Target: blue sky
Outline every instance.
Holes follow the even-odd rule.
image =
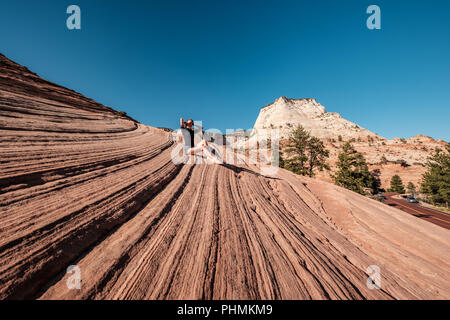
[[[180,116],[202,120],[206,128],[252,128],[261,107],[281,96],[296,98],[316,98],[328,111],[339,112],[343,117],[385,137],[408,137],[419,133],[450,141],[450,1],[311,0],[307,1],[230,0],[150,1],[84,0],[62,1],[0,1],[0,52],[49,80],[68,87],[115,109],[124,111],[141,122],[152,126],[177,127]],[[80,5],[82,30],[71,31],[66,28],[66,8],[72,4]],[[376,3],[381,9],[381,30],[368,30],[366,26],[366,7]]]

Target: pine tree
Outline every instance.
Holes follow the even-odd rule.
[[[415,183],[409,182],[407,186],[407,190],[410,194],[414,195],[414,194],[416,191],[416,186],[413,184]]]
[[[446,144],[446,153],[439,149],[436,149],[435,153],[429,158],[426,165],[428,169],[426,173],[422,177],[421,191],[429,197],[434,204],[444,204],[447,208],[450,201],[450,144]]]
[[[338,160],[337,164],[338,170],[334,176],[333,176],[335,184],[361,194],[366,194],[364,188],[369,188],[373,189],[374,183],[374,179],[369,170],[363,155],[355,150],[351,143],[347,141],[343,144],[342,151],[338,156]]]
[[[405,191],[403,183],[400,177],[401,176],[395,175],[393,176],[392,177],[390,183],[390,187],[389,191],[392,192],[396,192],[401,194],[405,193]]]
[[[325,149],[324,145],[322,141],[316,137],[311,137],[308,142],[307,148],[309,160],[308,174],[310,177],[314,176],[314,170],[316,167],[319,171],[323,171],[323,169],[330,169],[325,159],[329,157],[329,151]]]
[[[280,150],[279,152],[279,167],[281,168],[285,168],[285,161],[283,157],[283,154]]]
[[[312,137],[300,124],[291,134],[288,146],[284,151],[291,156],[283,161],[284,168],[285,168],[295,173],[303,175],[314,176],[316,168],[320,171],[324,169],[329,169],[329,167],[326,163],[326,158],[328,158],[329,154],[321,140],[315,137]]]
[[[379,169],[375,169],[369,173],[372,175],[372,184],[371,188],[372,190],[372,194],[374,194],[378,193],[381,189],[381,180],[380,178],[381,174],[381,170]]]
[[[293,156],[288,159],[284,160],[285,168],[297,174],[306,175],[308,171],[307,168],[307,162],[308,158],[306,154],[308,142],[310,138],[310,134],[301,126],[299,125],[290,135],[288,147],[284,150],[289,154],[293,154]]]

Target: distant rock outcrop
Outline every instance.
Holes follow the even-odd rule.
[[[284,97],[280,97],[273,103],[262,108],[256,121],[254,127],[255,132],[261,129],[280,129],[280,137],[287,138],[292,130],[300,124],[313,135],[320,138],[331,138],[340,135],[343,137],[376,136],[375,134],[341,117],[340,114],[333,112],[327,112],[324,107],[314,99],[292,99]]]
[[[235,144],[238,150],[260,146],[269,137],[264,129],[279,129],[279,140],[285,140],[289,138],[291,132],[299,125],[303,126],[311,135],[322,139],[330,153],[329,163],[333,169],[344,141],[350,141],[358,151],[364,155],[371,169],[381,169],[382,186],[388,188],[392,175],[397,174],[405,181],[410,181],[419,185],[421,178],[426,169],[424,165],[436,148],[444,149],[447,142],[440,140],[435,140],[431,137],[421,134],[408,138],[396,138],[389,140],[341,117],[339,113],[326,111],[324,107],[314,99],[292,99],[284,97],[280,97],[272,103],[262,108],[256,121],[253,130],[246,132],[247,140],[242,139]],[[330,172],[323,172],[318,174],[318,178],[331,182]],[[389,164],[381,164],[383,157],[388,160]]]

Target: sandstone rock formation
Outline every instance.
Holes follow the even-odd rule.
[[[393,175],[398,174],[405,183],[412,182],[416,185],[420,183],[422,175],[426,170],[425,165],[429,156],[434,152],[435,148],[445,149],[446,141],[438,140],[420,134],[407,139],[397,138],[390,140],[369,131],[341,117],[338,113],[326,112],[325,108],[314,99],[291,99],[284,97],[280,97],[273,103],[266,106],[261,109],[252,131],[248,133],[248,141],[241,140],[236,145],[237,149],[255,148],[258,142],[264,141],[263,129],[278,129],[282,146],[284,140],[288,139],[292,130],[301,125],[314,136],[321,138],[330,152],[329,163],[333,169],[344,141],[351,141],[355,148],[364,155],[371,169],[381,169],[382,188],[388,189],[390,180]],[[331,181],[330,172],[318,173],[318,177],[326,181]],[[342,136],[342,142],[338,141],[338,136]],[[383,156],[388,162],[382,163]]]
[[[450,299],[450,232],[445,229],[328,183],[297,176],[281,169],[274,177],[261,175],[258,167],[246,164],[202,165],[174,165],[170,156],[173,145],[170,132],[146,126],[72,91],[43,80],[22,67],[0,56],[0,232],[0,298],[81,299],[414,299]],[[381,290],[371,290],[366,286],[370,264],[381,268]],[[81,290],[70,289],[66,284],[72,275],[65,272],[70,265],[77,265],[81,271]]]
[[[326,112],[325,108],[314,99],[291,99],[284,97],[280,97],[273,103],[266,106],[261,109],[253,129],[257,131],[259,129],[279,129],[281,138],[288,138],[293,128],[301,125],[313,135],[320,138],[335,138],[339,135],[346,138],[362,136],[367,137],[366,135],[375,136],[375,134],[341,117],[338,113],[332,112]]]

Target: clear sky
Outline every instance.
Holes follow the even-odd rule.
[[[419,133],[450,141],[450,1],[350,0],[269,1],[265,0],[208,0],[122,1],[106,0],[10,1],[0,0],[0,52],[49,80],[70,88],[113,108],[124,111],[139,121],[152,126],[177,127],[180,116],[201,120],[207,128],[249,129],[253,126],[260,108],[281,96],[293,98],[316,98],[328,111],[339,112],[343,117],[387,138],[412,136]],[[66,7],[75,3],[81,7],[81,30],[66,29]],[[381,9],[381,30],[369,30],[366,26],[366,7],[376,3]]]

